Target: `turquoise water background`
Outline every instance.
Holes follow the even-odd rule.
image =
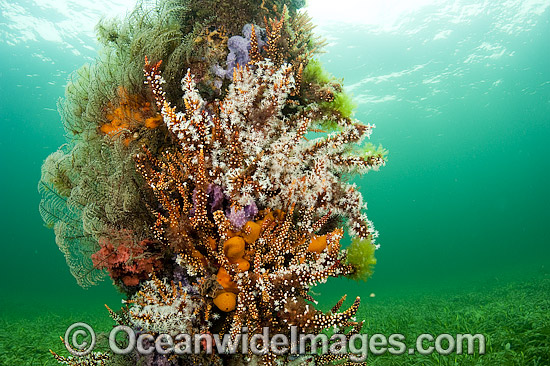
[[[477,2],[425,1],[424,5],[398,15],[391,23],[379,24],[336,23],[323,19],[317,31],[330,42],[321,59],[329,71],[343,80],[357,103],[356,118],[377,125],[370,141],[383,144],[390,152],[387,166],[356,180],[369,204],[368,215],[380,232],[375,275],[366,283],[356,284],[347,280],[335,281],[319,289],[322,297],[332,298],[346,291],[351,296],[376,294],[377,298],[421,289],[435,292],[442,287],[466,287],[489,281],[504,281],[536,275],[549,275],[550,263],[550,4],[546,1],[509,1]],[[4,280],[0,282],[0,304],[2,315],[25,316],[31,313],[77,311],[104,312],[103,303],[118,305],[120,297],[108,281],[87,291],[78,287],[54,241],[54,233],[43,226],[38,210],[37,184],[43,160],[64,142],[62,125],[55,105],[71,72],[92,59],[96,52],[91,27],[101,12],[97,3],[61,2],[59,7],[40,1],[20,1],[13,3],[0,0],[0,143],[1,265]]]

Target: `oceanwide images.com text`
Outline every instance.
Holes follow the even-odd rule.
[[[436,336],[429,334],[421,334],[416,339],[414,347],[407,348],[404,335],[396,333],[389,336],[381,334],[360,334],[348,335],[336,333],[331,335],[325,334],[299,334],[297,327],[292,326],[290,336],[283,334],[270,334],[269,327],[264,327],[262,333],[249,334],[247,328],[243,328],[241,333],[233,338],[228,334],[223,335],[206,333],[193,335],[182,333],[175,336],[168,334],[153,335],[148,333],[137,333],[128,326],[119,325],[109,332],[109,347],[114,354],[129,354],[135,350],[141,354],[150,354],[154,352],[165,355],[174,354],[180,355],[205,353],[232,354],[248,354],[263,355],[270,352],[276,355],[305,355],[309,354],[338,355],[346,354],[352,362],[361,362],[366,360],[369,354],[378,355],[386,353],[396,355],[420,353],[426,355],[436,352],[440,355],[485,353],[485,337],[481,334],[441,334]],[[95,346],[95,334],[92,328],[84,323],[76,323],[67,329],[64,342],[69,352],[76,356],[83,356],[91,352]],[[83,340],[90,337],[91,341]]]

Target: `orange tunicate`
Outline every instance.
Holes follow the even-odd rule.
[[[232,281],[232,280],[228,272],[222,267],[220,267],[220,268],[217,275],[217,280],[218,282],[224,289],[228,290],[235,290],[236,288],[236,283]]]
[[[229,312],[234,310],[236,307],[236,296],[234,293],[230,292],[222,292],[216,296],[213,301],[216,306],[221,310],[225,312]]]
[[[234,261],[231,261],[232,264],[236,264],[239,272],[243,272],[247,271],[250,267],[250,262],[247,260],[243,258],[239,258]]]
[[[315,236],[311,241],[308,247],[308,251],[312,252],[321,253],[327,246],[327,239],[326,235],[321,235],[323,236]]]
[[[244,234],[243,237],[246,242],[246,243],[250,244],[256,241],[260,235],[261,225],[257,224],[257,223],[252,221],[248,221],[244,226],[243,230],[242,230]]]
[[[244,254],[245,246],[245,242],[243,238],[239,236],[234,236],[226,241],[224,244],[224,253],[227,258],[231,260],[236,260],[237,258],[241,258]]]

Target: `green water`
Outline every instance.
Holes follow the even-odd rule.
[[[549,232],[550,208],[550,7],[542,2],[495,2],[476,6],[460,0],[454,8],[445,2],[423,6],[403,16],[392,31],[369,25],[323,23],[317,30],[330,41],[321,59],[329,71],[342,78],[357,102],[356,118],[377,125],[371,140],[390,150],[388,165],[357,180],[369,206],[368,214],[380,232],[378,262],[373,276],[366,284],[337,279],[314,290],[327,308],[343,293],[364,298],[361,314],[367,319],[368,330],[390,333],[457,332],[466,328],[448,321],[461,318],[476,332],[485,332],[493,342],[485,358],[466,359],[375,358],[374,364],[421,364],[548,365],[550,357],[550,236]],[[25,15],[51,22],[61,21],[63,13],[27,0],[12,5],[0,0],[0,135],[2,271],[7,278],[0,282],[0,365],[39,365],[53,362],[46,350],[63,348],[57,337],[74,321],[88,321],[106,330],[111,324],[103,304],[118,308],[121,297],[108,281],[89,290],[80,289],[70,274],[63,257],[55,245],[53,232],[43,226],[38,210],[39,196],[36,189],[43,159],[64,142],[62,125],[55,108],[70,72],[95,56],[93,39],[87,35],[64,34],[61,42],[32,30],[33,20]]]

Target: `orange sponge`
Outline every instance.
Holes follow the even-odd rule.
[[[229,312],[235,309],[236,307],[236,296],[234,293],[230,292],[222,292],[216,296],[213,301],[216,306],[221,310],[225,312]]]
[[[244,235],[243,236],[245,241],[250,244],[256,241],[260,235],[261,225],[257,224],[257,223],[252,221],[248,221],[244,226],[243,231]]]
[[[231,260],[236,260],[237,258],[241,258],[244,254],[245,246],[245,242],[243,238],[239,236],[234,236],[226,241],[224,244],[224,253],[227,258]]]
[[[250,267],[250,263],[248,260],[241,258],[239,258],[234,261],[231,261],[231,263],[236,264],[239,272],[243,272],[247,271]]]
[[[220,268],[217,275],[217,280],[218,282],[224,289],[229,290],[235,290],[236,288],[236,283],[232,281],[231,277],[227,271],[222,267],[220,267]]]
[[[312,238],[311,242],[308,247],[308,251],[312,252],[321,253],[327,246],[327,239],[326,235],[321,235],[323,236],[316,236]]]

